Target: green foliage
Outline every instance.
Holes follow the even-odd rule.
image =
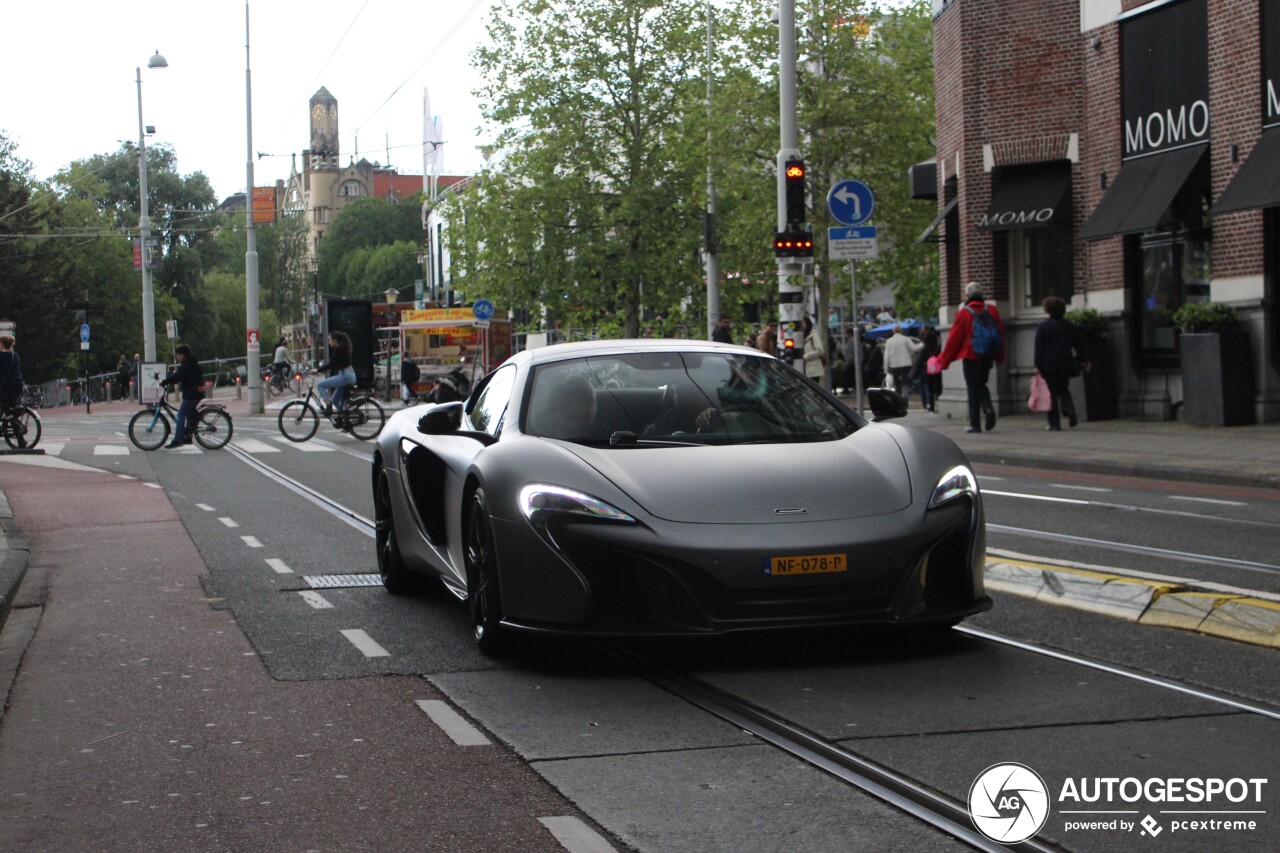
[[[1186,303],[1172,313],[1171,320],[1174,326],[1184,333],[1214,333],[1225,334],[1237,331],[1239,327],[1239,319],[1235,309],[1224,303]]]
[[[422,241],[421,196],[416,195],[410,198],[396,201],[370,197],[358,198],[342,207],[320,245],[318,252],[320,288],[325,294],[356,297],[385,290],[387,285],[377,288],[365,280],[365,270],[375,249],[398,243],[413,244],[413,266],[417,269],[416,252]],[[407,279],[391,285],[401,289],[422,275],[415,272],[408,275]],[[386,270],[391,261],[383,261],[380,269]]]
[[[1074,326],[1080,339],[1091,339],[1104,337],[1110,331],[1110,321],[1095,309],[1087,308],[1065,312],[1065,316]]]

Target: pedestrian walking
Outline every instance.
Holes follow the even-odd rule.
[[[726,315],[722,315],[712,331],[711,338],[712,341],[730,344],[734,343],[732,335],[732,321],[730,317]]]
[[[985,430],[994,430],[997,417],[988,386],[990,371],[993,364],[1004,363],[1004,329],[999,313],[994,304],[985,302],[985,292],[977,282],[969,282],[964,289],[964,303],[957,312],[939,359],[941,368],[945,370],[952,362],[961,359],[968,400],[969,422],[964,431],[968,433],[980,433],[984,427],[979,417],[985,412]]]
[[[777,320],[769,320],[757,339],[756,348],[762,352],[774,355],[777,354]]]
[[[175,349],[175,354],[178,364],[176,370],[159,383],[167,389],[175,384],[181,386],[181,402],[177,411],[174,437],[165,449],[173,449],[190,442],[193,435],[194,414],[198,402],[204,398],[204,375],[201,367],[188,345],[180,344]]]
[[[934,366],[941,351],[938,333],[934,327],[926,325],[921,329],[920,338],[922,348],[916,357],[917,370],[921,384],[922,403],[926,410],[936,413],[938,400],[942,390],[942,379],[940,370],[930,373],[930,361],[935,359]]]
[[[900,324],[895,324],[890,337],[885,344],[885,361],[886,367],[893,380],[894,389],[906,399],[909,395],[910,378],[915,362],[915,355],[924,346],[919,342],[905,335]]]
[[[15,339],[12,335],[4,334],[0,337],[0,412],[20,404],[24,387],[24,382],[21,370],[19,357],[15,350]]]
[[[135,400],[140,400],[142,374],[141,369],[142,364],[140,353],[135,353],[132,364],[131,373],[133,384],[133,396]]]
[[[1050,394],[1050,407],[1047,413],[1047,430],[1061,431],[1061,415],[1066,415],[1070,427],[1077,427],[1078,420],[1069,384],[1071,378],[1092,368],[1080,349],[1077,333],[1073,323],[1065,318],[1066,307],[1063,298],[1048,295],[1041,304],[1048,317],[1037,327],[1034,340],[1034,363],[1036,371],[1047,384]]]
[[[127,399],[129,394],[129,384],[132,371],[132,366],[125,353],[120,353],[116,367],[116,383],[117,389],[116,398],[122,400]]]
[[[804,336],[803,342],[804,350],[803,359],[805,375],[822,385],[826,376],[826,350],[821,340],[822,334],[816,331],[813,321],[806,317],[803,324]]]

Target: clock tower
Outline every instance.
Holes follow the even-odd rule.
[[[338,168],[339,162],[338,109],[337,100],[322,86],[309,101],[311,144],[309,154],[309,163],[312,170]]]

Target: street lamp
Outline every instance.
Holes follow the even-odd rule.
[[[390,287],[384,292],[384,296],[388,305],[394,305],[398,298],[398,290]]]
[[[137,78],[139,142],[138,148],[140,197],[140,218],[139,223],[142,284],[144,352],[146,362],[154,362],[156,357],[156,343],[154,317],[154,298],[148,248],[150,233],[145,142],[146,129],[143,124],[141,78],[140,67],[137,67]],[[167,61],[157,50],[147,63],[149,68],[167,68]]]

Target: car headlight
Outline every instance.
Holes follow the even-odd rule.
[[[598,520],[628,523],[636,523],[633,517],[603,501],[583,493],[555,485],[531,484],[521,488],[519,495],[519,507],[523,515],[531,521],[537,521],[551,514],[565,513]]]
[[[967,466],[960,465],[952,468],[943,475],[935,486],[932,494],[928,503],[930,509],[943,505],[963,496],[978,497],[979,491],[975,476]]]

